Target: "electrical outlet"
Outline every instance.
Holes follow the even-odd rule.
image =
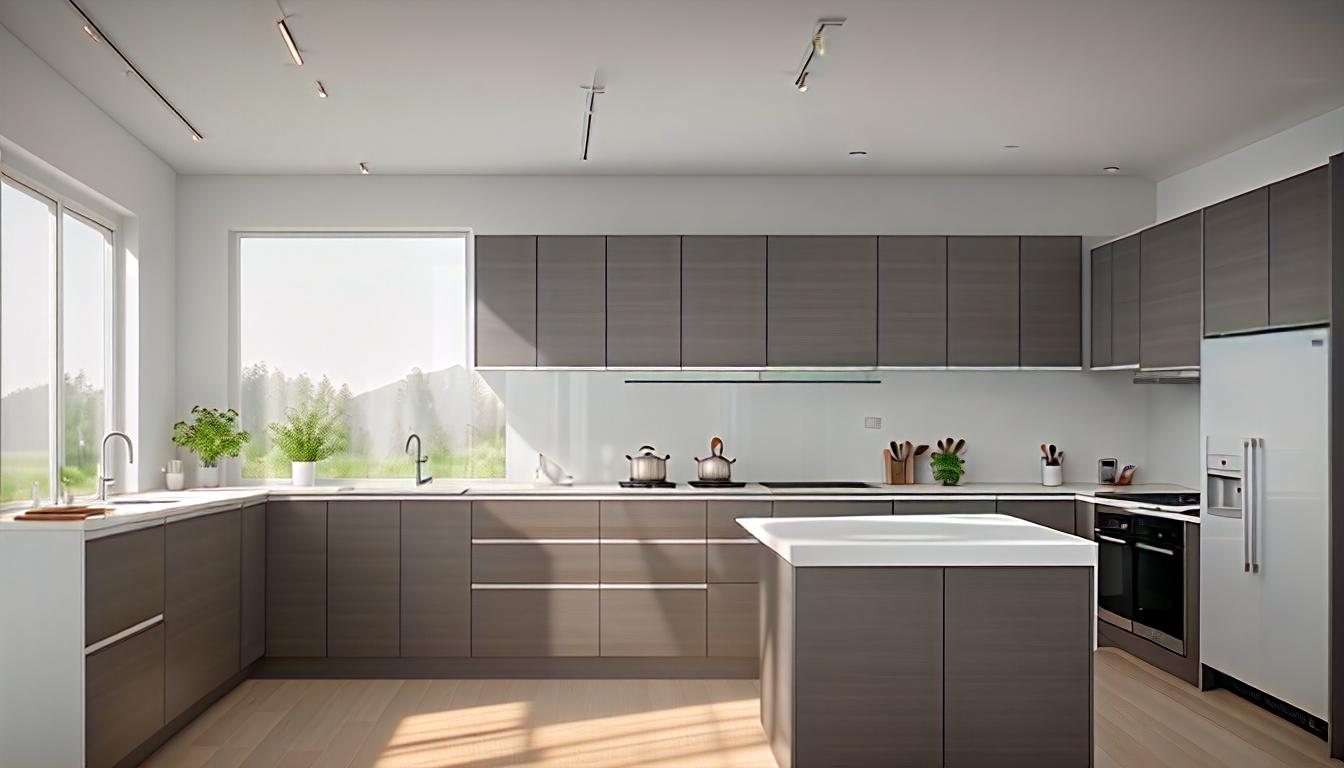
[[[869,416],[864,418],[864,429],[879,430],[882,428],[882,421],[881,417]]]

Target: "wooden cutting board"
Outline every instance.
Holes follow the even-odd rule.
[[[57,521],[78,520],[84,520],[90,517],[105,514],[107,510],[105,507],[86,505],[60,506],[36,508],[28,510],[13,519],[18,520]]]

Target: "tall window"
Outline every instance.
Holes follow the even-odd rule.
[[[466,240],[461,236],[344,234],[340,235],[246,235],[239,238],[239,307],[240,413],[243,426],[253,437],[246,450],[242,473],[247,478],[289,477],[289,461],[274,447],[267,427],[295,409],[315,406],[337,412],[344,439],[344,449],[318,466],[319,476],[338,478],[408,477],[415,470],[404,449],[409,433],[420,434],[434,477],[502,477],[504,473],[504,423],[502,405],[492,390],[467,365]]]
[[[42,498],[50,498],[63,486],[76,496],[91,494],[95,489],[99,458],[98,441],[111,422],[108,389],[112,343],[112,307],[113,231],[65,208],[64,204],[5,176],[0,182],[0,503],[29,498],[35,484]]]

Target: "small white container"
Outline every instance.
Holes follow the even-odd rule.
[[[180,472],[175,473],[169,472],[165,472],[165,480],[166,488],[171,491],[181,491],[185,486],[185,478],[184,474]]]
[[[1042,485],[1049,487],[1054,487],[1062,485],[1062,465],[1048,465],[1042,462]]]
[[[298,487],[311,487],[315,486],[316,478],[316,462],[291,462],[292,485]]]
[[[219,486],[220,482],[220,475],[218,465],[211,467],[201,465],[198,469],[198,478],[200,486],[206,488],[215,488]]]

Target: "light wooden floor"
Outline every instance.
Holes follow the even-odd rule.
[[[450,766],[473,768],[504,766],[768,766],[774,766],[758,722],[756,681],[701,680],[539,681],[534,680],[338,681],[310,680],[249,680],[220,701],[151,757],[147,766],[285,766],[291,768],[322,766]],[[1324,743],[1222,691],[1203,693],[1120,652],[1105,648],[1096,655],[1096,765],[1100,768],[1168,766],[1235,766],[1239,768],[1279,768],[1283,766],[1344,766],[1327,758]]]

